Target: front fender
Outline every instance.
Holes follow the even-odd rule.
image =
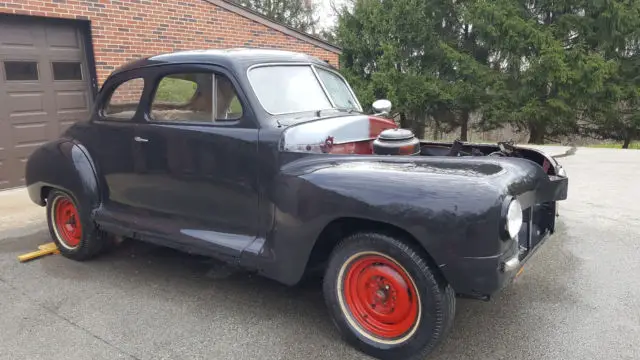
[[[36,204],[44,206],[43,188],[47,187],[56,188],[70,193],[83,209],[93,210],[100,204],[100,196],[95,166],[84,146],[70,139],[63,138],[48,142],[34,151],[27,161],[25,173],[25,180],[30,198]]]
[[[520,192],[535,186],[535,176],[522,176],[517,174],[518,164],[506,165],[490,159],[441,159],[393,157],[382,160],[377,156],[304,158],[286,165],[279,176],[272,195],[275,200],[275,230],[266,245],[278,260],[273,276],[286,283],[295,283],[303,273],[316,239],[328,223],[338,218],[358,218],[386,223],[403,229],[416,238],[446,275],[455,260],[467,256],[495,256],[507,247],[499,239],[499,227],[502,202],[509,192]],[[519,182],[512,180],[517,177],[524,179]]]

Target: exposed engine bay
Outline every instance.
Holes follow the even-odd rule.
[[[499,142],[495,145],[489,144],[478,144],[468,143],[458,140],[454,140],[451,144],[439,142],[430,142],[418,140],[410,130],[398,128],[383,130],[373,142],[372,147],[373,154],[378,155],[403,155],[426,156],[472,157],[479,156],[525,158],[535,162],[542,166],[545,172],[552,175],[552,168],[547,158],[535,151],[517,147],[513,141],[503,141]]]
[[[522,158],[532,161],[541,166],[547,175],[555,175],[555,167],[551,162],[555,160],[534,149],[516,146],[512,141],[502,141],[495,144],[485,144],[465,142],[458,140],[451,142],[443,142],[427,141],[417,138],[411,130],[399,128],[393,120],[363,115],[352,115],[320,119],[293,125],[285,130],[282,145],[284,151],[314,153],[337,154],[353,154],[391,156],[400,156],[478,157],[477,156]]]

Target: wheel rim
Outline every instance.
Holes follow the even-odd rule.
[[[352,323],[364,331],[364,335],[376,341],[388,343],[397,343],[402,342],[412,336],[418,326],[421,307],[418,293],[414,281],[405,269],[394,260],[384,255],[376,253],[357,256],[344,264],[346,268],[343,284],[342,295]]]
[[[56,199],[53,209],[54,225],[58,239],[61,243],[64,246],[71,249],[76,247],[79,245],[82,238],[82,229],[78,212],[74,204],[69,199],[62,197]]]

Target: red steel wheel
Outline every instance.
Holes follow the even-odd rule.
[[[80,217],[74,203],[69,199],[65,197],[57,197],[53,206],[53,215],[55,230],[59,240],[62,245],[70,249],[73,249],[78,247],[82,238],[82,227]]]
[[[50,189],[47,195],[46,202],[48,226],[50,234],[62,255],[68,258],[79,261],[88,260],[105,251],[111,247],[113,238],[110,234],[100,230],[92,220],[90,215],[86,209],[87,204],[83,205],[74,201],[75,197],[72,194],[55,189]]]
[[[350,317],[355,325],[377,341],[390,344],[402,342],[413,335],[419,323],[421,308],[420,298],[414,281],[408,273],[398,262],[383,254],[371,252],[356,254],[343,265],[342,296]]]
[[[419,244],[409,243],[406,238],[383,233],[364,231],[347,236],[332,250],[323,281],[323,294],[332,319],[341,335],[350,345],[372,357],[383,360],[414,360],[426,358],[446,336],[451,328],[455,314],[455,291],[429,262]]]

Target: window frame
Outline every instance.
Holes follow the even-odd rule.
[[[54,59],[50,60],[51,76],[53,82],[74,82],[83,81],[87,80],[85,70],[82,61],[76,60],[58,60]],[[55,69],[54,64],[58,63],[78,64],[80,71],[80,79],[67,79],[61,80],[55,78]]]
[[[205,64],[171,64],[162,66],[160,71],[156,70],[149,82],[150,89],[145,110],[144,111],[145,123],[157,125],[211,127],[254,128],[254,129],[259,127],[242,87],[235,77],[228,71],[220,66]],[[231,119],[223,121],[159,121],[154,119],[151,115],[156,93],[163,78],[173,74],[187,74],[189,73],[212,73],[214,82],[213,86],[215,90],[217,76],[222,76],[226,77],[234,88],[238,100],[242,108],[242,115],[237,119]],[[216,108],[217,97],[214,97],[212,114]]]
[[[337,108],[333,100],[316,70],[318,67],[332,73],[339,77],[345,84],[350,93],[355,100],[359,111],[363,111],[362,106],[351,86],[343,75],[331,67],[311,62],[268,62],[251,65],[247,69],[245,75],[246,76],[248,85],[253,92],[258,103],[263,111],[272,116],[287,115],[302,113],[314,112],[326,110],[334,110]],[[275,113],[268,111],[257,94],[255,90],[249,74],[254,69],[262,67],[278,67],[280,66],[307,66],[311,68],[315,78],[319,83],[325,95],[328,99],[332,107],[325,109],[317,109],[306,111],[283,112]]]
[[[2,72],[4,75],[4,81],[10,84],[21,83],[37,83],[41,82],[42,78],[42,71],[40,61],[36,58],[23,58],[17,59],[11,58],[7,58],[1,61],[2,65]],[[8,73],[6,67],[6,63],[35,63],[36,67],[36,79],[22,80],[8,80]]]

